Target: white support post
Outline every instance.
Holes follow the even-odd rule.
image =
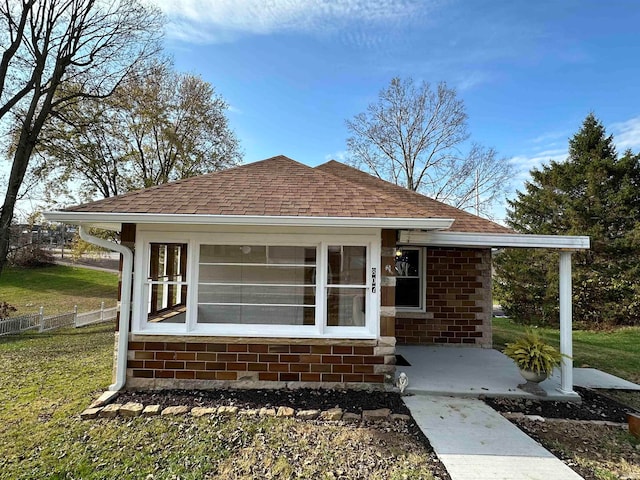
[[[560,351],[563,356],[561,366],[561,385],[560,390],[564,393],[568,394],[573,393],[573,373],[572,330],[572,290],[571,267],[571,251],[561,251],[559,261],[559,287],[560,317]]]
[[[39,311],[40,322],[40,326],[39,330],[40,332],[44,331],[44,307],[42,306],[40,306]]]

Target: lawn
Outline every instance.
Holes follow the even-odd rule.
[[[166,417],[81,421],[78,414],[110,383],[113,351],[113,327],[104,325],[77,329],[64,329],[45,334],[32,333],[0,338],[0,460],[0,479],[61,479],[178,478],[183,479],[226,478],[417,478],[432,479],[432,460],[423,444],[410,435],[389,430],[307,422],[278,418],[264,419],[208,417]]]
[[[640,382],[640,327],[627,327],[609,331],[573,331],[573,358],[575,367],[590,367],[599,369],[637,383]],[[495,348],[502,350],[506,343],[514,341],[523,333],[525,327],[505,318],[493,318],[493,342]],[[549,343],[559,347],[559,329],[540,327],[536,330]]]
[[[18,309],[15,315],[37,312],[40,306],[44,307],[45,315],[72,311],[75,304],[80,312],[100,309],[100,303],[104,300],[106,308],[116,304],[118,285],[118,274],[77,267],[56,265],[47,267],[30,269],[14,268],[5,269],[0,276],[0,302],[5,301]]]

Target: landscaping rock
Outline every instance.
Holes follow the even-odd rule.
[[[82,420],[95,419],[98,415],[99,413],[102,409],[102,407],[98,407],[94,408],[88,408],[83,411],[80,416]]]
[[[343,415],[343,410],[340,408],[334,408],[324,411],[320,414],[320,417],[324,420],[336,421],[341,419]]]
[[[259,415],[259,410],[257,409],[247,409],[237,412],[242,416],[255,417]]]
[[[363,410],[362,416],[364,420],[387,420],[391,412],[389,408],[381,408],[383,409],[369,410]]]
[[[205,415],[209,415],[216,414],[218,409],[219,408],[213,407],[195,407],[191,409],[191,415],[195,417],[201,417]]]
[[[296,417],[302,420],[312,420],[318,418],[320,415],[321,411],[316,409],[311,409],[313,410],[299,410],[296,415]]]
[[[342,418],[343,421],[353,423],[360,422],[362,418],[360,414],[358,414],[350,412],[345,412]]]
[[[142,416],[147,417],[156,416],[160,414],[161,409],[160,405],[154,404],[156,405],[149,405],[145,406],[142,412]]]
[[[89,408],[95,408],[100,407],[106,405],[115,399],[120,393],[119,391],[105,391],[99,398],[92,402]]]
[[[219,415],[228,416],[236,416],[238,412],[239,408],[236,406],[222,406],[218,408],[217,412]]]
[[[279,406],[277,410],[276,416],[279,417],[293,417],[295,413],[294,409],[289,407]]]
[[[264,407],[259,410],[259,416],[263,417],[266,416],[275,416],[276,414],[276,410],[273,408],[268,408]]]
[[[161,413],[162,416],[171,415],[181,415],[185,414],[189,412],[190,408],[186,406],[172,406],[165,408]]]
[[[119,414],[124,417],[133,417],[141,415],[142,411],[143,411],[144,407],[141,403],[134,402],[130,402],[123,405],[119,410]]]
[[[410,415],[402,414],[392,414],[391,413],[390,418],[392,421],[400,421],[407,422],[411,420],[411,416]]]
[[[113,418],[117,416],[119,411],[122,406],[121,404],[110,404],[105,407],[99,412],[99,417],[104,418]]]

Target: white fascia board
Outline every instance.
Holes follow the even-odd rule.
[[[501,248],[505,247],[520,248],[549,248],[575,250],[590,249],[590,238],[585,236],[542,235],[526,234],[505,234],[483,233],[449,232],[431,232],[401,231],[399,237],[399,244],[462,247],[470,247]]]
[[[447,229],[453,224],[454,219],[428,218],[378,218],[356,217],[320,217],[298,216],[261,216],[239,215],[204,215],[125,213],[101,213],[67,212],[54,211],[44,213],[45,218],[52,221],[74,224],[97,225],[120,225],[124,223],[145,224],[181,224],[204,225],[245,225],[268,226],[304,226],[365,227],[399,229],[438,230]]]

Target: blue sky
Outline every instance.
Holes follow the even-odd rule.
[[[491,1],[334,0],[328,1],[278,0],[153,0],[169,18],[166,46],[179,70],[200,74],[231,104],[229,118],[243,145],[246,163],[281,153],[310,165],[343,158],[347,133],[344,121],[365,110],[394,75],[434,83],[446,81],[466,103],[472,140],[497,149],[500,155],[513,162],[519,173],[512,187],[520,188],[530,168],[550,159],[565,159],[568,140],[592,110],[615,137],[620,151],[629,148],[640,151],[640,2],[635,0]]]
[[[348,133],[344,121],[365,110],[395,75],[436,84],[442,80],[457,89],[468,110],[471,140],[494,148],[517,168],[512,190],[521,188],[530,168],[552,159],[565,159],[568,141],[591,110],[614,136],[620,152],[627,148],[640,152],[640,1],[634,0],[510,0],[173,0],[148,0],[162,8],[168,19],[165,45],[178,70],[201,75],[230,103],[229,117],[249,163],[281,153],[312,166],[333,158],[343,160]],[[494,212],[498,218],[504,217],[503,209]]]

